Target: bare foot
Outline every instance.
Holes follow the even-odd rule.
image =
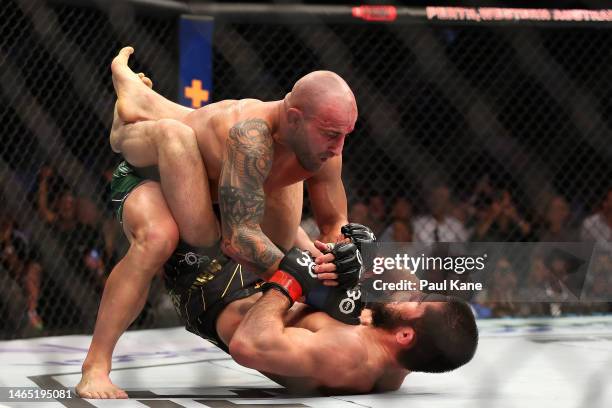
[[[111,63],[112,77],[113,83],[117,96],[116,110],[118,115],[123,122],[129,123],[144,120],[154,120],[158,119],[150,109],[152,103],[158,95],[151,91],[152,84],[149,78],[143,76],[141,77],[132,71],[128,65],[129,56],[135,51],[132,47],[123,47]]]
[[[121,153],[118,143],[121,140],[124,127],[123,126],[127,124],[120,116],[118,112],[118,104],[116,101],[115,105],[110,137],[110,142],[112,150],[117,153]],[[147,86],[147,87],[152,89],[153,84],[150,78],[146,77],[145,73],[138,73],[137,75],[141,82]]]
[[[112,383],[108,374],[104,371],[90,370],[84,370],[80,381],[75,388],[76,392],[81,398],[96,399],[127,399],[128,397],[126,392]]]
[[[138,73],[138,76],[143,83],[148,87],[152,89],[153,88],[153,84],[150,78],[146,77],[146,75],[145,74],[141,72],[142,73]]]

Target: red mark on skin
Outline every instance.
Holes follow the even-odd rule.
[[[313,118],[317,126],[327,131],[336,131],[342,134],[350,134],[354,129],[356,118],[353,112],[349,113],[348,115],[334,107],[323,107],[320,112],[321,114]],[[349,116],[345,119],[338,119],[344,116]]]

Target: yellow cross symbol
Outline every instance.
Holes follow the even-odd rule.
[[[202,88],[202,80],[192,79],[191,87],[185,87],[185,92],[184,90],[185,97],[192,100],[192,108],[200,108],[202,105],[202,101],[207,102],[209,98],[209,92]]]

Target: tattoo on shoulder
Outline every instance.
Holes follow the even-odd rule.
[[[271,169],[273,157],[273,141],[270,130],[266,122],[260,119],[248,119],[234,125],[230,130],[219,183],[219,198],[222,220],[223,236],[228,237],[232,236],[232,232],[242,228],[253,230],[257,229],[263,217],[265,206],[265,200],[263,185]],[[264,270],[273,264],[276,259],[277,252],[282,255],[264,234],[249,233],[242,236],[239,240],[232,242],[233,250],[238,251],[237,257],[247,260]]]
[[[228,141],[227,158],[231,163],[236,172],[234,176],[240,178],[240,182],[248,186],[257,187],[261,187],[271,168],[273,156],[273,141],[270,130],[266,122],[260,119],[249,119],[238,123],[230,129]]]

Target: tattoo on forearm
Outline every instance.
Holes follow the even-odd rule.
[[[221,212],[223,234],[226,239],[230,239],[230,246],[239,260],[248,262],[260,271],[264,271],[282,257],[282,253],[263,233],[260,228],[260,223],[264,215],[265,203],[263,184],[271,168],[273,157],[273,142],[269,128],[264,120],[258,119],[249,119],[236,124],[230,130],[224,161],[219,183],[219,199]]]

